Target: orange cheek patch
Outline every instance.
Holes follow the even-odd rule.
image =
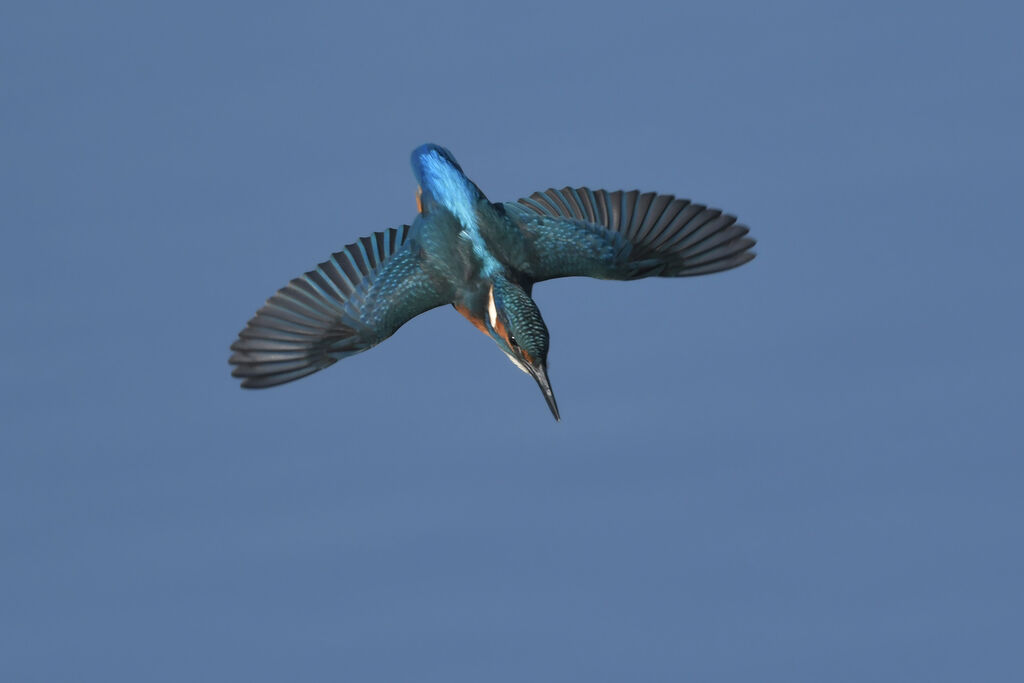
[[[495,318],[493,328],[500,338],[503,339],[510,349],[515,349],[509,340],[509,336],[507,328],[499,318]],[[519,352],[526,356],[525,352],[520,346]]]
[[[459,305],[454,305],[457,311],[465,317],[478,329],[485,334],[490,336],[483,319],[475,317],[468,308],[457,306]]]
[[[416,198],[417,212],[422,213],[423,212],[422,197],[422,188],[417,187]]]
[[[504,339],[507,344],[508,342],[508,337],[507,330],[501,320],[496,318],[493,326],[495,331],[500,338]]]

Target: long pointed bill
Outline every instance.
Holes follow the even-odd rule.
[[[539,363],[535,366],[529,367],[529,371],[538,384],[544,395],[546,401],[556,421],[560,421],[560,416],[556,401],[547,376],[545,364]]]

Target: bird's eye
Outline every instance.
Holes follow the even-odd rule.
[[[515,336],[509,335],[508,339],[511,346],[511,347],[516,348],[518,347],[518,343],[514,337]]]

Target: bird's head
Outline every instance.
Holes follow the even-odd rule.
[[[548,330],[534,301],[522,287],[500,276],[495,279],[488,292],[485,320],[485,330],[514,364],[535,379],[543,393],[546,401],[556,420],[560,419],[557,404],[547,376],[547,359],[549,344]]]
[[[469,216],[478,202],[483,196],[478,187],[466,177],[460,166],[451,153],[443,147],[433,144],[424,144],[414,150],[411,159],[413,171],[418,184],[417,201],[419,210],[424,213],[436,206],[442,206],[469,225]]]

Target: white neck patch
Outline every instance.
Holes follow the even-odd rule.
[[[497,325],[497,312],[494,297],[494,291],[493,284],[489,290],[488,307],[488,314],[491,327],[496,331]]]

